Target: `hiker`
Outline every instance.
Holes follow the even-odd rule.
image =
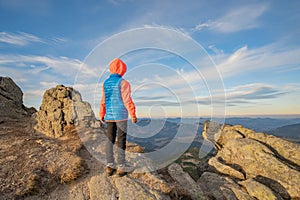
[[[110,71],[110,77],[106,79],[103,85],[101,102],[100,103],[100,109],[99,114],[101,123],[107,122],[107,128],[106,135],[108,139],[106,146],[106,156],[107,162],[106,169],[106,173],[110,176],[114,173],[116,168],[117,168],[117,175],[122,176],[126,174],[127,172],[132,171],[131,167],[126,161],[125,156],[126,142],[127,130],[128,112],[131,117],[133,123],[137,122],[135,105],[132,100],[131,95],[131,88],[129,82],[122,78],[126,71],[126,65],[121,59],[117,58],[113,60],[109,63]],[[117,137],[117,166],[115,164],[114,159],[113,146],[115,143]]]

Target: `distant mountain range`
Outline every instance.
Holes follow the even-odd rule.
[[[273,130],[280,127],[295,124],[300,123],[300,118],[277,118],[259,117],[255,118],[249,117],[228,117],[230,118],[225,118],[225,122],[224,123],[224,119],[218,118],[214,118],[217,122],[222,123],[233,125],[238,125],[238,124],[253,130],[257,132],[263,132]],[[209,118],[170,118],[166,120],[174,123],[183,123],[192,124],[199,123],[203,124],[206,120],[212,120]]]
[[[239,124],[243,126],[253,130],[257,132],[266,132],[280,127],[289,125],[294,124],[300,123],[300,118],[290,118],[292,119],[286,118],[280,119],[279,117],[278,119],[272,118],[227,118],[225,121],[226,124],[236,125]]]
[[[300,123],[296,124],[294,124],[280,127],[273,130],[266,132],[269,134],[271,134],[280,137],[285,138],[292,141],[300,143]]]
[[[134,142],[144,147],[147,152],[154,151],[161,148],[165,146],[175,137],[179,130],[184,129],[185,133],[184,134],[189,137],[193,137],[194,141],[192,142],[191,147],[201,147],[203,140],[202,133],[203,127],[203,123],[207,120],[211,120],[208,118],[179,118],[157,119],[152,119],[144,118],[139,120],[137,126],[130,123],[129,124],[128,140],[131,142]],[[245,127],[253,130],[257,132],[262,132],[270,134],[277,136],[296,142],[300,143],[300,118],[296,118],[290,119],[286,118],[282,119],[268,118],[236,118],[229,118],[225,119],[225,124],[236,125],[241,125]],[[217,119],[217,121],[221,121],[221,119]]]

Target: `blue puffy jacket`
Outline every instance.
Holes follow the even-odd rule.
[[[121,83],[123,79],[120,75],[116,74],[111,74],[109,78],[104,82],[104,89],[105,97],[106,111],[105,120],[108,121],[118,121],[127,120],[128,118],[128,112],[126,108],[122,99],[121,90]]]

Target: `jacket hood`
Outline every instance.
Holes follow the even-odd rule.
[[[127,68],[126,65],[121,59],[117,58],[113,60],[112,60],[109,65],[110,65],[110,74],[117,74],[121,76],[123,76],[126,72]]]

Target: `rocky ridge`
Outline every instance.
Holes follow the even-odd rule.
[[[49,199],[76,199],[80,200],[91,199],[208,199],[299,199],[300,162],[299,145],[264,133],[257,133],[241,126],[221,125],[211,122],[204,123],[203,137],[214,143],[217,151],[202,159],[198,159],[199,149],[191,149],[178,160],[169,166],[158,171],[141,173],[135,171],[123,177],[112,176],[108,177],[104,171],[104,165],[99,158],[104,153],[105,129],[100,127],[88,103],[82,101],[80,94],[72,88],[60,85],[45,91],[43,102],[39,111],[32,115],[26,109],[22,102],[22,92],[17,92],[19,87],[11,81],[11,89],[0,90],[11,103],[9,108],[1,108],[0,127],[0,199],[24,199],[28,200]],[[143,154],[143,148],[136,144],[128,143],[126,150]],[[12,116],[4,112],[8,110],[14,110]]]
[[[210,180],[220,179],[229,181],[231,186],[233,184],[240,187],[252,197],[259,199],[300,199],[300,145],[274,136],[255,132],[253,130],[245,128],[239,125],[234,126],[228,125],[221,125],[211,122],[206,122],[204,128],[203,137],[214,143],[218,151],[216,155],[210,159],[208,163],[215,168],[219,176],[213,175],[215,177]],[[219,194],[215,196],[225,196],[227,195],[219,189]],[[203,174],[200,180],[204,176],[212,176],[212,174]],[[233,193],[236,189],[235,186],[234,189],[230,189]],[[213,190],[218,188],[211,187],[210,189]]]

